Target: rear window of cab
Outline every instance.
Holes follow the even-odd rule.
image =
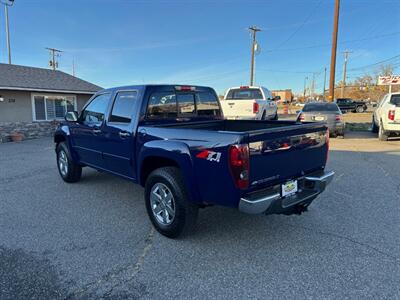
[[[217,97],[214,93],[207,91],[197,91],[195,92],[157,92],[150,95],[146,114],[147,118],[158,119],[176,118],[182,116],[220,116],[221,113]]]
[[[258,88],[240,88],[238,89],[233,89],[229,90],[229,91],[226,98],[228,100],[240,100],[263,99],[262,91]]]
[[[400,106],[400,94],[395,94],[397,95],[392,95],[391,97],[390,104],[392,104],[396,106]]]

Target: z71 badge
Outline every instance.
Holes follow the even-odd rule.
[[[195,156],[198,158],[205,159],[209,161],[211,161],[220,162],[221,154],[221,152],[217,152],[208,150],[204,150]]]

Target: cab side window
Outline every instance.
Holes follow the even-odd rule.
[[[126,92],[118,92],[114,102],[111,114],[108,122],[125,123],[130,123],[135,109],[135,103],[137,99],[137,91],[128,91]]]
[[[378,107],[382,107],[383,104],[385,104],[388,97],[388,95],[385,95],[381,100],[378,105]]]
[[[89,104],[83,111],[81,115],[81,120],[84,124],[93,125],[100,125],[103,121],[106,113],[110,98],[110,94],[101,94],[94,98]]]

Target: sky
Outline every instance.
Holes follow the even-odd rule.
[[[251,38],[247,27],[255,25],[263,30],[256,36],[261,49],[256,58],[256,84],[265,86],[270,89],[292,89],[296,92],[302,92],[306,76],[308,84],[314,76],[316,91],[323,91],[324,68],[330,65],[334,4],[334,0],[217,0],[146,0],[15,0],[15,4],[9,8],[10,29],[13,64],[48,68],[49,55],[44,47],[53,47],[64,51],[59,59],[59,69],[72,74],[72,61],[75,61],[76,76],[104,87],[149,83],[168,83],[204,85],[214,87],[220,95],[231,86],[247,85],[249,81]],[[371,73],[377,67],[369,65],[400,55],[400,0],[341,0],[339,28],[336,80],[342,80],[343,50],[351,51],[348,64],[348,81],[367,73]],[[6,62],[7,58],[3,8],[0,12],[0,62]],[[396,67],[395,71],[400,74],[400,57],[387,61]]]

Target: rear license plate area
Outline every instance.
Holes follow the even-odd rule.
[[[282,197],[287,197],[296,194],[298,190],[298,184],[297,180],[291,180],[293,181],[289,181],[281,185],[281,193]]]

